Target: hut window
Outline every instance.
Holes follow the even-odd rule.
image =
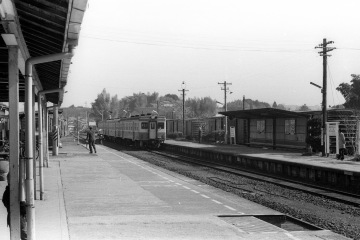
[[[296,126],[296,122],[295,119],[288,119],[286,120],[285,121],[285,134],[290,135],[294,135],[295,133]]]
[[[265,132],[265,120],[257,120],[257,133],[261,134]]]

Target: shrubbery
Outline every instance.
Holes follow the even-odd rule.
[[[183,133],[181,132],[173,132],[175,133],[171,133],[167,134],[167,138],[172,139],[182,138],[183,137]]]
[[[202,138],[203,141],[212,142],[221,141],[219,142],[224,141],[224,139],[225,131],[223,130],[219,130],[221,131],[214,131],[203,135]]]
[[[189,135],[184,138],[187,140],[191,140],[189,141],[193,140],[193,137],[191,135]]]
[[[308,135],[306,139],[306,143],[311,146],[314,152],[318,152],[322,150],[321,141],[321,119],[317,118],[313,118],[309,120],[308,121]]]

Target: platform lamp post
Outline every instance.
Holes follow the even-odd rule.
[[[100,111],[96,109],[96,110],[101,116],[103,122],[104,118],[104,111],[107,111],[105,110],[101,110],[101,113]]]
[[[227,93],[229,90],[228,85],[232,85],[233,84],[225,81],[221,83],[217,83],[220,85],[223,85],[223,89],[222,87],[221,90],[224,90],[224,109],[226,113],[227,111]],[[225,114],[225,128],[224,141],[226,145],[228,143],[227,139],[228,131],[227,117]],[[231,91],[230,94],[232,93]]]
[[[324,136],[325,136],[325,126],[327,115],[327,110],[324,102],[324,98],[323,97],[322,108],[323,113],[322,116],[322,121],[321,136],[322,152],[322,156],[325,156],[326,154],[326,148],[325,144],[326,140]],[[321,93],[324,94],[323,89],[322,87],[312,82],[310,82],[310,84],[321,89]]]
[[[104,112],[110,112],[108,113],[112,114],[112,112],[107,110],[100,110],[100,111],[96,109],[95,109],[101,116],[103,122],[104,118]],[[111,119],[111,114],[110,117]],[[94,112],[93,114],[95,114]]]
[[[186,90],[186,85],[184,81],[183,81],[181,85],[182,90],[181,88],[181,90],[177,90],[182,92],[183,100],[183,136],[185,136],[185,92],[190,90]]]

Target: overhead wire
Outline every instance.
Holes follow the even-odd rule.
[[[284,40],[280,41],[263,40],[253,39],[244,39],[232,38],[236,43],[226,41],[226,45],[222,44],[223,43],[218,44],[208,41],[210,38],[216,41],[217,40],[224,42],[224,38],[219,38],[212,36],[199,35],[195,36],[182,36],[156,32],[155,34],[152,32],[140,32],[132,30],[125,30],[117,31],[100,28],[95,32],[101,34],[103,33],[111,35],[106,37],[98,34],[93,35],[94,33],[93,28],[97,28],[96,26],[92,26],[92,31],[88,33],[83,31],[82,37],[100,40],[118,42],[133,44],[137,44],[157,46],[173,47],[188,48],[192,49],[209,50],[234,51],[266,52],[283,52],[287,53],[296,52],[296,53],[303,52],[313,52],[313,43],[302,41],[288,41]],[[338,47],[339,50],[353,50],[358,51],[360,48]],[[241,42],[247,44],[255,45],[255,47],[239,46],[238,47],[237,42]],[[299,46],[307,46],[304,48],[298,49],[294,48],[294,45]],[[280,48],[277,45],[285,46],[290,43],[291,45],[286,48]]]
[[[133,44],[147,45],[165,47],[172,47],[183,48],[203,50],[222,51],[233,51],[256,52],[271,52],[286,53],[313,52],[313,50],[309,48],[310,49],[298,49],[290,48],[292,49],[261,48],[233,46],[209,45],[201,45],[189,43],[180,43],[164,41],[154,40],[147,40],[119,39],[113,39],[96,36],[82,35],[82,37],[87,38],[101,40],[126,43]]]
[[[359,51],[360,49],[358,48],[335,48],[338,50],[355,50]]]
[[[331,72],[329,63],[327,61],[327,68],[329,73],[330,83],[332,86],[331,88],[332,92],[333,104],[335,105],[340,105],[340,101],[341,101],[337,92],[335,92],[335,95],[333,91],[335,88],[335,84],[333,80],[333,78]],[[335,102],[334,95],[336,96],[338,101],[337,100],[337,104]]]
[[[223,41],[224,39],[220,37],[216,37],[212,35],[208,35],[202,34],[191,35],[187,34],[186,36],[179,37],[179,35],[172,35],[167,33],[159,32],[155,32],[151,31],[151,33],[145,32],[140,32],[128,29],[119,31],[113,31],[113,29],[109,30],[103,28],[103,26],[99,27],[95,26],[91,26],[91,30],[90,34],[94,33],[93,28],[97,28],[101,30],[97,32],[103,32],[118,35],[136,35],[148,37],[153,38],[162,38],[160,39],[167,38],[173,40],[178,40],[182,41],[186,40],[190,38],[192,42],[193,40],[194,42],[194,38],[198,38],[203,40],[216,39]],[[238,38],[236,37],[231,39],[235,40],[233,41],[240,42],[244,42],[257,43],[276,44],[283,45],[286,43],[290,43],[293,45],[294,43],[304,45],[313,46],[312,42],[297,41],[291,40],[278,40],[250,39]],[[83,28],[82,33],[84,33],[84,29]]]

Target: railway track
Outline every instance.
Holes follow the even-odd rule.
[[[148,150],[150,152],[179,161],[193,164],[213,169],[219,171],[232,174],[243,177],[250,178],[255,180],[262,181],[276,185],[301,191],[322,197],[357,207],[360,207],[360,195],[355,194],[333,189],[328,188],[288,179],[246,170],[238,168],[231,167],[228,165],[214,164],[214,163],[199,159],[177,154],[158,151]],[[230,186],[232,184],[227,184]]]

